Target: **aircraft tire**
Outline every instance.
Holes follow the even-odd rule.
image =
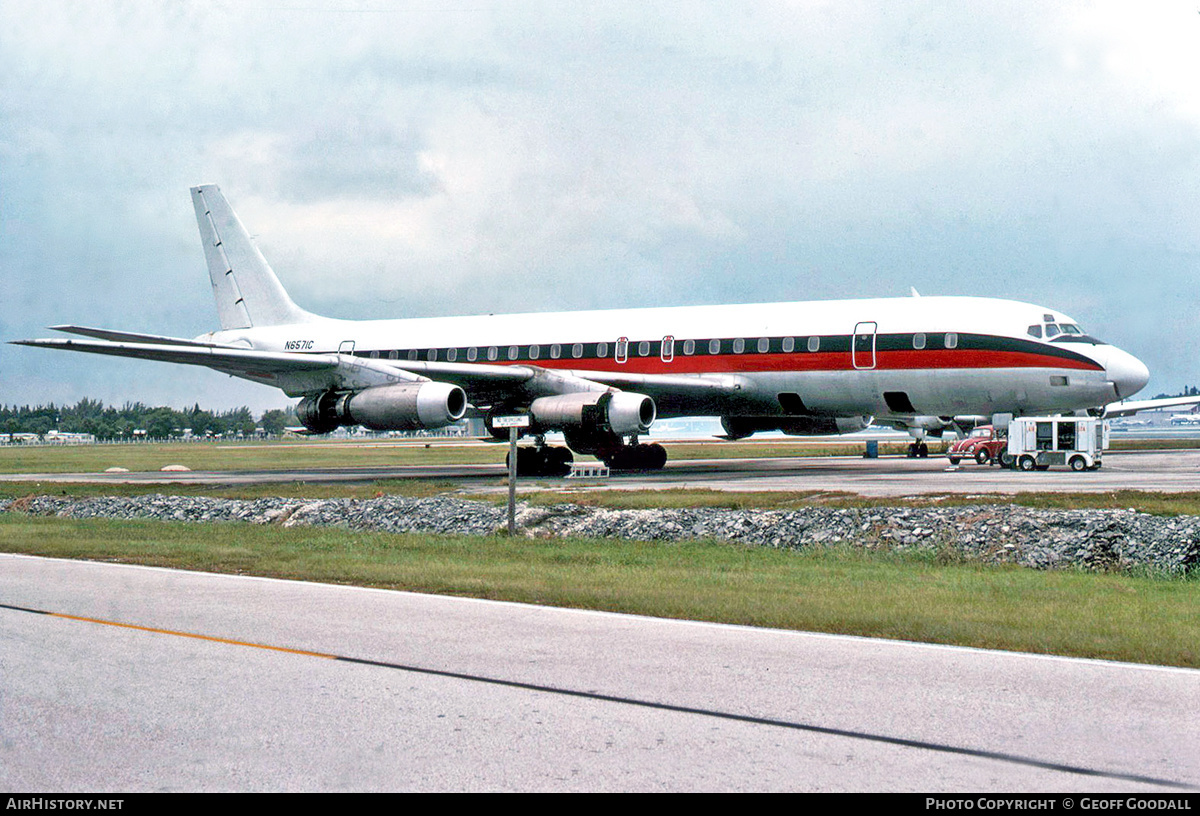
[[[611,470],[623,470],[638,471],[659,470],[663,468],[667,460],[667,454],[664,447],[656,443],[631,446],[625,445],[605,453],[599,456]]]

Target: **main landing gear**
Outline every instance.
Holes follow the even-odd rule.
[[[907,449],[906,458],[927,458],[929,454],[928,445],[923,441],[911,443]]]
[[[543,440],[537,438],[534,446],[516,448],[518,477],[562,477],[569,474],[574,460],[572,452],[567,447],[545,445]],[[639,444],[635,441],[631,444],[622,444],[605,447],[594,451],[594,455],[614,471],[649,471],[663,469],[668,457],[665,448],[659,444]]]
[[[523,477],[563,477],[569,473],[574,459],[572,452],[566,447],[541,445],[531,447],[520,447],[516,448],[517,460],[517,475]],[[506,456],[506,466],[510,463]]]

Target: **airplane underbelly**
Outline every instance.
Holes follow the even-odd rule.
[[[1105,404],[1115,398],[1103,372],[1040,368],[996,369],[946,369],[891,371],[785,372],[753,375],[754,388],[746,395],[745,412],[802,413],[840,416],[902,414],[931,415],[985,415],[1004,412],[1023,413],[1071,411]]]

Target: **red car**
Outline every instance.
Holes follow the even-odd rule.
[[[968,436],[953,443],[948,452],[949,460],[952,465],[957,465],[963,458],[972,458],[979,464],[989,464],[996,461],[1007,445],[1007,439],[997,433],[992,425],[981,425],[972,430]]]

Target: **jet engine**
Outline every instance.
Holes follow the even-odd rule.
[[[771,431],[780,431],[787,435],[801,436],[834,435],[852,433],[866,429],[870,424],[872,417],[812,417],[722,416],[721,423],[729,438],[736,439],[744,438],[758,432]]]
[[[590,452],[602,447],[620,443],[622,437],[647,432],[656,418],[656,405],[649,396],[630,392],[612,391],[587,391],[538,398],[531,403],[529,411],[536,431],[562,430],[570,447],[581,452]]]
[[[305,397],[296,408],[299,421],[312,433],[327,433],[341,426],[358,425],[374,430],[417,430],[442,427],[461,419],[465,414],[467,403],[465,392],[458,386],[440,382],[424,381],[372,387],[361,391],[331,391]]]

